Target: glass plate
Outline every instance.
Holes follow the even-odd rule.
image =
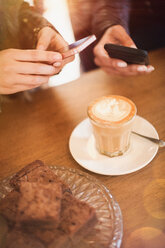
[[[120,208],[118,204],[110,193],[109,190],[96,179],[94,177],[90,176],[86,173],[73,169],[68,169],[64,167],[51,166],[51,168],[54,172],[57,175],[65,182],[69,185],[73,194],[76,198],[86,202],[90,205],[95,208],[98,220],[98,222],[93,231],[88,234],[85,240],[81,241],[79,248],[104,248],[102,247],[111,248],[119,248],[121,244],[123,232],[122,217]],[[0,198],[4,198],[6,194],[12,190],[9,184],[11,177],[0,182]],[[2,221],[0,224],[0,228],[2,231]]]

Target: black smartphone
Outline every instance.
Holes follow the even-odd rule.
[[[118,45],[110,43],[108,43],[104,45],[104,47],[107,52],[111,58],[121,59],[129,64],[136,64],[145,65],[149,65],[149,61],[148,52],[145,50],[134,48]]]

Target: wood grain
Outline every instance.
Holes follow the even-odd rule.
[[[104,95],[113,94],[123,95],[133,100],[137,107],[139,115],[145,118],[153,124],[157,130],[161,138],[165,140],[165,49],[161,49],[150,53],[150,58],[151,64],[155,67],[155,71],[149,75],[132,77],[115,77],[107,75],[100,70],[98,70],[83,74],[78,80],[50,89],[37,91],[32,94],[33,99],[30,103],[19,98],[15,98],[8,102],[3,104],[2,112],[0,115],[0,179],[4,178],[14,173],[35,159],[40,159],[49,165],[56,165],[85,170],[76,163],[69,152],[68,142],[71,132],[77,124],[87,117],[86,111],[88,103],[97,97]],[[162,147],[152,162],[144,168],[134,173],[121,176],[103,176],[87,172],[102,181],[109,189],[120,205],[123,214],[124,232],[121,248],[161,248],[165,247],[165,151]]]

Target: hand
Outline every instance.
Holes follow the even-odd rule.
[[[119,25],[115,25],[107,29],[101,39],[95,47],[94,50],[95,61],[96,65],[100,66],[104,71],[110,74],[113,74],[127,76],[142,74],[149,73],[154,70],[154,67],[150,65],[149,66],[141,65],[129,65],[125,62],[121,60],[112,58],[110,58],[104,48],[104,44],[109,43],[131,47],[137,48],[135,44],[126,31],[123,27]]]
[[[0,51],[0,94],[10,94],[26,90],[37,87],[48,82],[49,77],[59,72],[60,69],[48,64],[58,63],[61,63],[62,58],[60,53],[54,52],[45,51],[29,50],[7,49]]]
[[[42,28],[38,34],[38,40],[36,48],[38,50],[45,50],[54,51],[58,51],[62,48],[68,46],[68,44],[59,33],[52,29],[53,28],[48,27],[44,27],[43,30]],[[56,67],[59,67],[60,70],[68,63],[74,60],[74,56],[72,56],[70,57],[62,60],[60,64],[59,62],[52,64]]]

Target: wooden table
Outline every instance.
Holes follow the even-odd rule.
[[[86,111],[88,103],[95,98],[103,95],[114,94],[123,95],[130,98],[136,103],[139,115],[145,118],[153,124],[157,130],[161,138],[165,140],[165,48],[151,53],[150,56],[151,63],[155,66],[156,70],[149,75],[143,76],[121,78],[109,76],[100,70],[93,71],[82,75],[81,78],[68,84],[45,90],[38,91],[34,93],[32,102],[26,102],[19,98],[15,98],[11,101],[3,104],[2,112],[0,115],[0,179],[7,177],[34,160],[39,159],[43,160],[46,164],[63,166],[78,169],[86,172],[72,157],[69,151],[68,142],[71,133],[75,126],[87,117]],[[121,176],[104,176],[95,174],[88,171],[88,173],[100,180],[108,188],[119,204],[123,215],[124,233],[121,248],[161,248],[165,247],[165,149],[162,148],[151,163],[142,169],[134,173]]]

